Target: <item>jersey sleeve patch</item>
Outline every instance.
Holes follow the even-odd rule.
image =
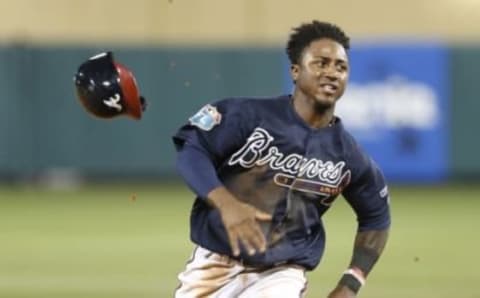
[[[388,186],[385,186],[379,193],[379,194],[382,199],[386,199],[388,204],[390,204],[390,198],[388,188]]]
[[[218,111],[217,108],[209,104],[207,104],[199,110],[196,114],[189,118],[190,124],[199,128],[206,131],[210,130],[221,122],[222,116]]]

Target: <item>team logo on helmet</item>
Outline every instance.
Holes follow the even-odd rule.
[[[110,99],[106,100],[103,100],[103,103],[107,106],[113,108],[114,108],[119,112],[123,111],[122,110],[122,106],[120,103],[121,97],[119,93],[117,93],[113,96],[108,98]]]
[[[136,119],[140,119],[146,106],[145,99],[140,95],[139,90],[134,74],[125,66],[114,60],[112,52],[104,52],[91,57],[80,65],[74,77],[74,81],[77,97],[86,110],[97,117],[104,118],[111,118],[122,115],[126,115]]]
[[[207,104],[199,110],[196,114],[189,118],[190,124],[196,126],[201,129],[207,131],[211,130],[214,126],[219,124],[221,121],[221,115],[218,111],[217,108],[209,104]]]

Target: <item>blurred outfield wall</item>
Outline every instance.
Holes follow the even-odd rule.
[[[158,176],[172,175],[174,152],[169,138],[175,129],[207,101],[233,95],[260,96],[279,94],[286,91],[284,42],[291,27],[314,18],[338,23],[351,35],[353,47],[381,48],[387,45],[413,48],[432,43],[439,44],[445,52],[446,104],[441,106],[446,127],[439,127],[446,135],[441,149],[445,157],[446,176],[450,178],[480,178],[480,160],[476,154],[480,149],[480,141],[472,134],[478,125],[475,121],[480,105],[478,98],[480,86],[477,82],[480,63],[480,1],[469,0],[419,1],[332,1],[286,1],[262,0],[226,1],[217,0],[191,1],[135,1],[19,0],[15,1],[0,1],[0,66],[0,175],[5,178],[33,177],[57,170],[77,171],[82,174],[107,177]],[[75,100],[72,77],[78,64],[90,56],[104,50],[113,50],[117,58],[132,69],[149,104],[143,120],[138,123],[128,119],[101,122],[86,114]],[[411,67],[424,71],[425,64],[416,60]]]

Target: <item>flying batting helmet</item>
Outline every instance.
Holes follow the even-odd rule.
[[[74,81],[78,98],[87,111],[98,117],[105,118],[112,118],[121,115],[127,115],[135,119],[140,119],[146,106],[145,99],[139,94],[139,90],[133,73],[126,67],[114,61],[112,52],[104,52],[90,58],[79,66],[78,70],[74,77]]]

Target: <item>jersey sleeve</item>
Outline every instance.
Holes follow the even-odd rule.
[[[343,195],[355,212],[357,216],[358,226],[359,231],[384,229],[389,227],[391,221],[390,217],[389,198],[388,188],[384,177],[381,171],[374,161],[361,152],[360,156],[356,162],[357,166],[356,173],[352,174],[352,180],[343,193]]]
[[[178,151],[176,163],[177,172],[182,176],[186,183],[195,194],[200,198],[205,199],[212,190],[222,185],[221,181],[219,179],[214,166],[212,162],[205,153],[197,148],[192,146],[187,143]]]
[[[225,99],[215,103],[204,105],[199,111],[189,118],[187,123],[180,128],[173,137],[173,141],[177,151],[186,143],[206,153],[210,158],[214,165],[218,166],[236,150],[242,146],[251,131],[251,126],[254,121],[253,114],[250,110],[248,105],[242,99]]]

